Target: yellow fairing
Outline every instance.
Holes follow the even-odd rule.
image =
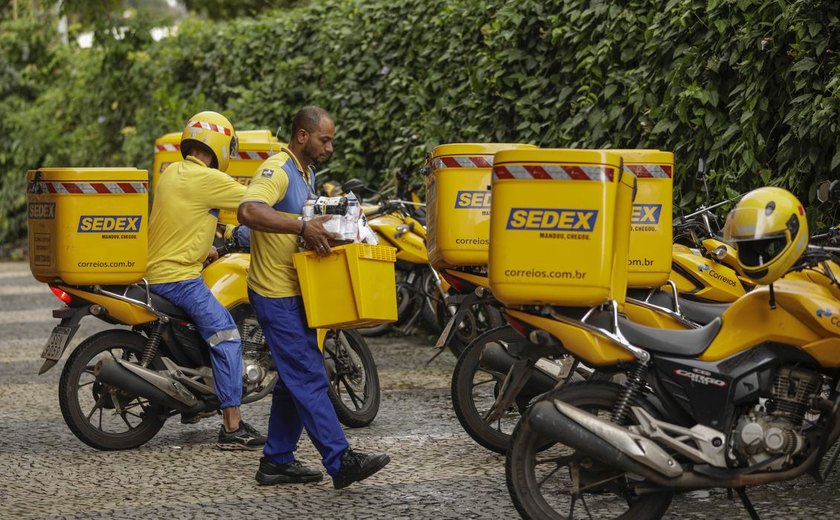
[[[407,223],[401,217],[394,214],[380,216],[370,220],[369,225],[378,235],[380,245],[391,245],[397,248],[396,259],[415,264],[424,264],[428,263],[428,255],[425,244],[421,236],[412,232],[404,233],[399,237],[395,236],[401,234],[396,230],[397,226]],[[418,222],[415,227],[421,227]]]
[[[250,254],[242,253],[235,253],[226,256],[212,263],[202,271],[202,277],[213,294],[225,308],[229,309],[240,303],[248,303],[247,284],[247,276],[250,260]]]
[[[758,287],[738,300],[724,313],[721,331],[700,359],[704,361],[717,361],[764,343],[772,342],[798,346],[811,355],[823,366],[832,367],[840,366],[840,304],[827,289],[808,282],[782,280],[774,284],[775,310],[770,308],[770,292],[767,286]]]
[[[786,280],[799,280],[808,281],[826,287],[836,299],[840,300],[840,287],[834,284],[822,265],[812,269],[790,272],[783,277]],[[832,272],[835,278],[840,277],[840,265],[828,260],[828,265]]]
[[[709,260],[695,253],[675,247],[672,253],[672,273],[670,279],[677,284],[677,290],[681,293],[686,293],[710,301],[724,303],[733,302],[745,294],[745,290],[739,280],[735,271],[724,265]]]
[[[98,304],[107,310],[109,316],[123,324],[128,325],[138,325],[151,322],[157,320],[157,316],[139,305],[126,302],[111,297],[70,286],[59,285],[59,287],[67,293],[81,298],[92,303]]]
[[[626,300],[623,310],[624,314],[633,322],[643,325],[663,329],[686,330],[688,327],[664,312],[660,312],[631,302],[630,300]]]
[[[547,332],[560,341],[563,345],[564,349],[590,366],[612,366],[620,362],[634,362],[634,357],[626,350],[607,338],[589,331],[581,327],[563,322],[508,309],[506,312],[517,319]]]

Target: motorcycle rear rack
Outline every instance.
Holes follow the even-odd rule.
[[[169,316],[159,311],[151,305],[151,292],[147,281],[144,277],[142,280],[142,284],[132,284],[126,285],[123,294],[120,294],[103,289],[102,286],[98,285],[93,286],[95,292],[127,303],[138,305],[154,314],[160,319],[165,321],[169,320]],[[145,290],[146,298],[145,302],[137,299],[131,298],[126,295],[130,287],[140,287]]]

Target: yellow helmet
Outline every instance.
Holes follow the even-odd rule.
[[[806,249],[809,237],[807,220],[803,206],[795,196],[786,190],[773,187],[764,187],[752,191],[745,195],[728,215],[724,230],[724,239],[733,243],[737,251],[737,260],[745,275],[760,284],[769,284],[781,277],[792,267]]]
[[[231,157],[238,152],[238,141],[233,126],[225,116],[213,111],[203,111],[191,117],[184,127],[181,138],[180,147],[182,156],[186,158],[193,146],[202,146],[212,153],[214,160],[210,166],[226,172]]]

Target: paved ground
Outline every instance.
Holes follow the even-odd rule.
[[[260,453],[224,452],[212,448],[220,421],[209,418],[196,425],[183,426],[172,419],[149,444],[130,452],[97,452],[78,441],[64,424],[57,402],[57,385],[63,362],[43,376],[37,376],[40,350],[54,323],[50,310],[61,305],[45,287],[31,279],[26,263],[0,263],[0,496],[0,519],[48,518],[109,518],[132,519],[165,518],[380,518],[384,519],[517,518],[504,483],[503,458],[478,447],[461,429],[450,406],[449,379],[455,360],[447,353],[425,368],[433,339],[419,337],[369,340],[379,367],[384,392],[380,412],[372,426],[347,432],[352,445],[362,451],[386,451],[394,461],[377,476],[338,492],[327,482],[302,486],[260,487],[253,480]],[[831,518],[840,513],[839,477],[837,471],[828,483],[820,485],[808,478],[753,490],[749,493],[763,518]],[[747,518],[739,502],[727,501],[724,491],[716,490],[677,497],[666,518],[722,519]],[[246,420],[264,429],[267,420],[268,400],[244,406]],[[299,459],[317,466],[319,456],[305,437],[299,449]],[[81,339],[104,327],[88,317],[77,335]]]

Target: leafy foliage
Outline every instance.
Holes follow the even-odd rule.
[[[816,183],[840,174],[840,56],[840,4],[833,0],[579,0],[425,0],[385,1],[321,0],[224,22],[185,21],[175,37],[152,43],[143,24],[133,21],[122,39],[100,37],[89,51],[55,45],[44,23],[3,22],[0,45],[0,127],[12,138],[0,143],[3,189],[0,199],[0,238],[25,234],[21,177],[26,169],[57,165],[131,165],[150,168],[155,137],[178,129],[190,114],[205,109],[224,111],[239,129],[281,127],[284,138],[294,112],[305,103],[319,104],[333,113],[338,125],[337,151],[329,166],[335,175],[361,177],[378,186],[390,181],[398,170],[413,168],[415,184],[421,185],[419,166],[434,145],[449,142],[529,142],[547,147],[657,148],[676,152],[678,203],[687,208],[723,200],[765,184],[788,187],[809,205],[815,222],[828,217],[814,202]],[[707,198],[694,174],[700,158],[709,166]]]

